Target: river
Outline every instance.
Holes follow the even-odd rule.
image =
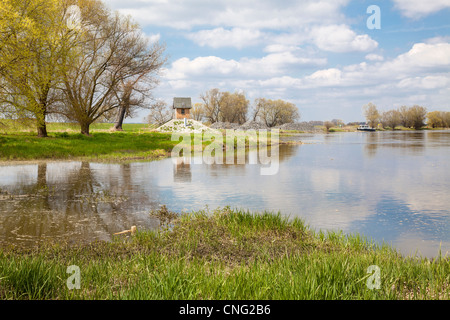
[[[0,166],[0,242],[32,245],[46,239],[74,242],[111,239],[113,233],[128,229],[135,224],[140,230],[156,228],[159,221],[149,216],[149,211],[165,204],[169,210],[179,212],[228,206],[254,211],[275,211],[293,217],[300,217],[314,229],[341,230],[347,233],[360,233],[378,242],[384,241],[392,245],[402,253],[434,257],[441,251],[443,255],[450,251],[450,131],[398,131],[394,132],[365,132],[318,134],[300,134],[282,139],[303,141],[301,145],[279,145],[279,167],[273,175],[261,175],[261,168],[266,165],[252,163],[249,159],[257,157],[256,151],[247,152],[246,162],[242,164],[199,164],[184,158],[170,158],[157,161],[121,164],[69,161],[38,162],[25,164],[13,163]]]

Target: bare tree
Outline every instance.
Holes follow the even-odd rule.
[[[401,113],[397,110],[390,110],[382,113],[381,118],[381,122],[383,125],[383,127],[390,127],[393,131],[397,125],[401,124]]]
[[[197,121],[202,121],[205,115],[204,105],[200,103],[196,103],[191,110],[190,115],[191,113],[192,118]]]
[[[119,108],[125,114],[131,105],[142,105],[142,100],[132,100],[132,95],[138,84],[147,80],[149,75],[154,75],[166,60],[162,56],[164,49],[158,43],[149,49],[148,42],[137,25],[129,17],[125,17],[117,12],[110,12],[100,0],[88,0],[91,6],[82,7],[83,19],[83,28],[79,35],[79,49],[82,53],[74,59],[68,60],[64,80],[65,105],[61,112],[69,119],[74,120],[80,124],[82,134],[89,135],[89,126],[99,118],[106,115]],[[123,119],[121,113],[118,120]]]
[[[257,121],[259,114],[261,110],[262,106],[265,102],[265,99],[263,98],[256,98],[255,101],[254,106],[252,110],[252,115],[251,117],[253,121]]]
[[[324,125],[326,132],[329,132],[330,128],[334,127],[333,126],[333,123],[330,121],[325,121],[323,125]]]
[[[173,116],[173,114],[169,108],[168,107],[167,103],[161,100],[159,100],[152,104],[151,106],[149,115],[147,117],[147,122],[150,124],[155,124],[158,126],[160,126],[167,122],[171,120]]]
[[[447,128],[450,128],[450,112],[446,111],[448,112],[443,112],[442,115],[443,126]]]
[[[253,114],[253,118],[265,124],[269,127],[273,127],[275,126],[294,122],[301,118],[297,108],[294,104],[281,100],[268,100],[264,98],[260,98],[255,100],[257,107],[254,112],[257,110],[257,115]]]
[[[376,106],[372,103],[369,103],[363,107],[365,116],[368,123],[372,128],[376,128],[380,120],[380,115],[378,111]]]
[[[220,111],[220,100],[222,95],[219,89],[215,88],[214,88],[201,95],[200,96],[203,102],[205,117],[210,123],[214,123],[219,121]]]
[[[219,102],[220,110],[219,117],[220,121],[225,122],[235,123],[242,124],[247,121],[247,117],[249,101],[248,101],[243,93],[238,93],[222,92]]]
[[[210,122],[214,123],[219,121],[224,122],[238,123],[241,124],[247,121],[247,117],[249,101],[246,98],[244,93],[238,93],[222,92],[216,88],[208,91],[200,96],[203,102],[203,110],[205,118]]]
[[[114,129],[121,131],[123,122],[125,117],[131,115],[134,110],[138,108],[148,108],[148,100],[152,98],[151,91],[158,83],[156,76],[157,73],[166,60],[162,58],[164,47],[155,42],[150,49],[148,55],[149,60],[142,64],[143,67],[137,75],[126,80],[122,80],[115,93],[118,106],[118,111]]]
[[[409,109],[410,116],[412,121],[412,124],[413,128],[417,130],[422,128],[425,124],[425,121],[427,113],[427,109],[424,107],[416,105],[415,105]]]
[[[401,106],[398,110],[400,114],[400,119],[401,117],[400,123],[403,127],[408,128],[412,126],[412,123],[410,117],[409,110],[407,106]]]

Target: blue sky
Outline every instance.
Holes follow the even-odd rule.
[[[153,96],[170,104],[174,96],[190,96],[194,103],[201,102],[199,95],[213,88],[231,92],[243,91],[252,105],[255,98],[281,99],[294,103],[301,113],[301,121],[341,119],[346,122],[364,120],[362,106],[370,102],[375,103],[380,111],[417,104],[427,107],[429,111],[436,110],[450,111],[450,0],[387,0],[383,1],[347,0],[288,1],[256,0],[126,0],[104,0],[109,7],[132,16],[140,25],[149,38],[166,44],[166,54],[170,57]],[[380,8],[380,29],[369,29],[366,22],[373,13],[367,13],[367,8],[373,4]],[[138,117],[129,121],[140,122],[147,112],[143,111]]]

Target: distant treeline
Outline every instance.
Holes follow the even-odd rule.
[[[190,114],[193,119],[211,124],[218,122],[225,122],[242,124],[248,121],[256,121],[264,124],[268,127],[272,127],[288,123],[294,122],[300,119],[300,114],[298,108],[292,103],[278,99],[274,100],[263,98],[259,98],[255,99],[252,107],[244,92],[237,92],[233,93],[215,88],[207,91],[200,95],[201,103],[196,103],[192,108]],[[172,114],[170,109],[165,102],[161,102],[158,106],[152,109],[147,119],[148,123],[160,125],[170,120]]]
[[[364,106],[364,113],[368,124],[372,127],[376,128],[380,123],[383,128],[395,129],[398,125],[407,128],[419,129],[425,126],[428,126],[434,128],[450,128],[450,112],[442,111],[436,111],[428,112],[425,107],[417,105],[411,106],[413,107],[402,106],[397,109],[388,110],[380,113],[375,105],[371,103]]]

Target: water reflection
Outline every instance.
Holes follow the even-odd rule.
[[[378,149],[383,148],[393,148],[398,149],[398,151],[404,154],[417,155],[423,154],[425,146],[426,139],[429,135],[424,131],[398,131],[400,132],[392,131],[386,132],[372,132],[362,133],[365,137],[365,149],[367,156],[371,157],[376,155]]]
[[[99,239],[108,240],[113,233],[136,225],[140,228],[155,228],[158,222],[149,218],[148,212],[164,204],[171,210],[178,211],[198,210],[208,206],[212,208],[229,206],[257,211],[269,210],[303,218],[311,226],[318,229],[338,229],[348,232],[360,232],[378,241],[384,240],[393,244],[403,253],[418,251],[425,256],[436,256],[441,242],[444,255],[450,248],[450,209],[448,205],[448,192],[450,188],[450,131],[424,131],[420,132],[389,132],[300,135],[288,138],[306,141],[305,145],[280,145],[279,173],[272,176],[261,175],[261,164],[249,164],[259,157],[254,151],[246,153],[244,164],[217,164],[197,164],[194,158],[165,159],[160,161],[124,164],[103,164],[83,162],[43,163],[32,165],[0,166],[0,241],[32,243],[47,238],[58,239],[67,238],[75,241]]]
[[[86,162],[73,162],[69,163],[40,163],[35,166],[5,166],[0,168],[1,183],[0,220],[0,236],[2,242],[22,242],[27,245],[45,239],[64,239],[75,241],[109,240],[112,233],[125,229],[137,224],[143,227],[155,227],[158,223],[139,211],[140,203],[152,203],[147,195],[132,187],[129,164],[117,165],[114,174],[110,168],[102,168],[100,176],[97,165]]]
[[[174,169],[173,173],[174,177],[174,182],[191,182],[192,178],[190,159],[186,157],[182,157],[174,159]]]

